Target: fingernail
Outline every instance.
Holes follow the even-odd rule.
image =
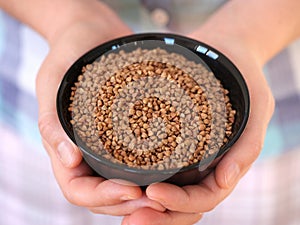
[[[225,182],[227,186],[228,187],[229,187],[233,186],[236,182],[238,178],[240,173],[240,169],[238,165],[236,163],[232,163],[228,168],[226,173],[225,176]]]
[[[125,201],[129,200],[133,200],[137,198],[134,197],[129,195],[125,195],[121,197],[120,200]]]
[[[61,162],[67,167],[68,167],[73,164],[74,160],[73,154],[75,150],[71,143],[68,142],[68,141],[64,141],[60,143],[57,148],[58,156]]]

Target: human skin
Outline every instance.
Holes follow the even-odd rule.
[[[58,87],[62,78],[66,71],[77,58],[92,48],[108,40],[121,36],[131,34],[131,30],[119,19],[115,13],[103,4],[93,0],[76,1],[72,0],[56,0],[52,1],[44,0],[40,0],[18,1],[20,0],[4,1],[0,0],[0,6],[21,21],[29,25],[38,32],[48,41],[49,47],[49,52],[40,68],[36,81],[36,90],[39,106],[39,126],[43,143],[46,150],[50,158],[54,174],[59,185],[64,195],[68,201],[76,205],[86,207],[94,212],[115,215],[128,215],[138,208],[145,207],[149,207],[159,211],[166,210],[160,204],[146,197],[139,187],[130,185],[123,185],[118,182],[98,177],[92,176],[92,171],[82,159],[82,156],[79,150],[69,139],[63,130],[57,117],[55,101]]]
[[[300,5],[300,1],[268,0],[260,1],[252,0],[248,1],[232,0],[217,12],[204,24],[188,36],[202,41],[214,47],[229,57],[242,73],[249,88],[251,107],[250,117],[244,133],[238,141],[222,159],[213,172],[197,185],[191,185],[180,188],[171,184],[159,183],[151,185],[147,188],[146,193],[148,197],[161,203],[167,210],[163,213],[154,211],[150,209],[141,209],[126,217],[123,224],[140,225],[139,221],[150,221],[142,223],[151,225],[174,224],[187,225],[195,223],[201,217],[201,213],[210,211],[229,195],[242,177],[249,169],[262,150],[266,130],[274,109],[274,99],[262,72],[263,66],[277,53],[300,36]]]
[[[126,216],[121,224],[126,225],[142,224],[185,225],[193,224],[201,218],[203,213],[211,210],[227,197],[250,167],[257,157],[262,149],[265,133],[274,108],[274,100],[263,74],[262,68],[265,63],[283,48],[299,36],[299,31],[300,20],[298,15],[300,4],[299,0],[265,0],[261,1],[251,0],[247,1],[235,0],[230,1],[210,18],[207,22],[188,36],[209,44],[220,51],[232,60],[244,76],[250,91],[251,108],[250,117],[245,131],[239,140],[223,158],[214,171],[198,184],[181,187],[164,183],[157,183],[149,186],[144,193],[138,186],[125,185],[99,177],[92,176],[92,171],[85,163],[78,148],[68,139],[57,118],[55,103],[57,88],[65,72],[76,59],[91,48],[108,40],[131,33],[130,29],[108,8],[102,3],[92,0],[79,1],[71,0],[30,0],[26,1],[16,0],[6,1],[0,0],[0,6],[20,20],[29,25],[47,39],[50,50],[40,69],[37,79],[36,87],[39,104],[39,125],[44,145],[50,157],[54,173],[62,191],[67,199],[73,204],[86,207],[96,213]]]

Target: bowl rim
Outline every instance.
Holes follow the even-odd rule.
[[[243,76],[236,66],[223,54],[216,49],[200,41],[184,36],[172,33],[145,32],[147,33],[141,33],[120,37],[106,42],[95,47],[88,51],[80,57],[72,64],[64,75],[59,86],[56,99],[56,107],[59,120],[64,130],[68,136],[80,149],[84,153],[82,157],[92,157],[93,159],[110,167],[144,175],[151,174],[158,174],[171,175],[179,172],[183,172],[199,168],[200,165],[205,165],[209,166],[213,160],[225,154],[239,138],[244,131],[247,124],[250,112],[250,97],[248,88],[245,80]],[[78,68],[77,64],[81,63],[85,65],[98,58],[102,55],[111,50],[116,46],[120,46],[137,41],[142,41],[147,40],[167,41],[174,40],[176,44],[177,44],[188,49],[197,55],[203,60],[203,57],[208,57],[218,63],[222,64],[225,68],[229,70],[231,74],[235,74],[235,80],[236,78],[243,93],[243,99],[245,100],[244,115],[241,124],[236,133],[226,144],[221,147],[216,155],[203,159],[196,163],[185,167],[161,170],[149,169],[145,169],[134,167],[129,167],[127,164],[115,163],[108,159],[102,157],[88,148],[76,135],[74,131],[70,131],[68,123],[64,116],[61,98],[64,92],[64,88],[68,82],[69,77],[72,76],[72,71],[77,67]]]

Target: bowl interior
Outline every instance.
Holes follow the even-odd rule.
[[[149,171],[136,168],[131,168],[125,165],[117,164],[98,156],[85,145],[77,136],[70,122],[72,118],[68,109],[70,103],[71,88],[77,80],[78,76],[82,73],[82,67],[95,61],[102,55],[112,51],[117,52],[121,50],[130,51],[136,48],[151,49],[159,47],[168,51],[180,54],[191,60],[196,56],[208,67],[221,82],[224,87],[230,91],[229,96],[233,107],[236,111],[235,121],[233,125],[232,133],[228,142],[222,146],[217,155],[212,158],[211,157],[200,163],[208,166],[215,158],[224,154],[237,140],[244,130],[249,114],[249,96],[247,87],[242,76],[236,67],[221,53],[209,46],[203,43],[184,37],[172,34],[161,34],[154,33],[150,34],[141,34],[124,37],[108,42],[93,49],[77,60],[66,73],[60,85],[57,97],[57,110],[60,121],[66,133],[81,149],[86,157],[90,157],[99,162],[114,168],[142,174],[157,173],[174,174],[174,169],[159,171]],[[183,168],[179,171],[182,172],[198,167],[199,163]],[[143,43],[148,40],[147,44]]]

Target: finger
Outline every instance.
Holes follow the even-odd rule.
[[[47,150],[53,150],[57,156],[62,162],[65,166],[70,168],[75,167],[81,162],[82,158],[81,154],[79,150],[70,140],[62,128],[59,122],[56,110],[56,95],[58,86],[66,69],[59,64],[56,64],[53,60],[51,55],[49,55],[44,62],[39,72],[36,82],[37,82],[36,89],[39,105],[39,126],[40,132],[44,142],[46,142],[52,147]]]
[[[246,172],[257,157],[262,149],[262,145],[267,126],[272,114],[274,106],[270,92],[259,93],[262,89],[266,90],[266,86],[260,87],[260,85],[265,85],[261,81],[254,90],[251,91],[259,95],[251,96],[254,103],[246,130],[239,140],[223,158],[217,166],[215,171],[207,177],[198,185],[186,186],[182,188],[173,185],[161,183],[150,185],[146,191],[148,198],[158,201],[167,208],[171,210],[186,212],[205,212],[211,210],[225,198],[229,195],[238,181]],[[189,207],[185,207],[188,203]]]
[[[97,24],[91,24],[84,26],[84,24],[80,24],[80,25],[70,28],[70,31],[65,34],[52,45],[50,52],[44,61],[41,67],[36,80],[36,89],[39,106],[39,126],[40,132],[43,138],[52,148],[67,167],[76,167],[81,160],[80,152],[69,139],[63,130],[56,115],[56,96],[59,84],[67,70],[77,58],[93,47],[109,39],[109,37],[102,36],[98,31]],[[81,35],[78,35],[78,30],[82,30]]]
[[[82,159],[80,151],[71,141],[66,135],[59,122],[56,110],[56,96],[59,85],[66,71],[76,59],[95,44],[95,41],[88,42],[88,45],[85,41],[83,45],[76,45],[76,40],[72,38],[72,42],[70,41],[66,43],[57,43],[57,45],[52,47],[51,51],[43,63],[36,80],[36,89],[39,106],[39,127],[41,135],[44,141],[47,142],[56,153],[62,162],[67,167],[76,167]],[[73,46],[81,46],[75,48]]]
[[[140,198],[135,200],[131,200],[125,201],[119,204],[110,206],[98,207],[97,207],[90,208],[88,209],[94,213],[101,214],[106,214],[118,216],[122,216],[131,214],[141,208],[147,207],[157,211],[163,212],[166,210],[165,209],[162,205],[155,201],[151,200],[144,195]]]
[[[80,151],[71,141],[67,136],[61,126],[58,119],[56,109],[56,96],[59,85],[66,71],[76,59],[95,44],[95,41],[85,42],[81,45],[75,43],[80,41],[75,38],[71,38],[72,41],[65,42],[62,38],[55,46],[52,46],[50,52],[44,61],[39,71],[36,81],[36,89],[39,106],[39,127],[41,135],[44,141],[48,143],[58,156],[62,162],[67,167],[76,167],[82,159]]]
[[[45,143],[45,147],[50,154],[53,171],[57,181],[61,189],[67,200],[73,204],[81,206],[90,207],[95,207],[112,205],[120,203],[127,200],[139,199],[142,195],[141,189],[137,186],[130,186],[126,184],[124,186],[121,181],[107,180],[101,177],[92,177],[93,172],[91,169],[84,161],[80,163],[80,165],[74,168],[66,168],[56,156],[51,149],[49,151],[50,145]]]
[[[157,201],[169,210],[187,213],[207,212],[212,210],[226,195],[230,193],[231,190],[227,189],[223,189],[218,186],[215,180],[214,173],[211,173],[206,177],[204,181],[197,185],[192,185],[181,187],[175,185],[164,183],[159,183],[153,184],[148,187],[146,191],[147,196],[151,199]]]
[[[184,213],[169,211],[163,212],[159,212],[149,208],[141,208],[135,212],[130,215],[125,217],[122,222],[122,225],[176,225],[190,225],[194,224],[199,221],[202,217],[202,213]]]
[[[52,147],[47,148],[48,154],[52,156],[51,158],[58,158],[62,162],[64,166],[69,168],[73,168],[79,165],[82,159],[82,155],[80,151],[76,145],[72,142],[71,142],[59,123],[56,112],[49,112],[47,113],[41,113],[39,116],[39,127],[41,135],[43,139],[43,142],[47,144]],[[53,151],[53,155],[48,151]]]
[[[141,196],[141,191],[138,187],[134,186],[121,185],[120,183],[112,180],[106,180],[102,178],[97,177],[85,176],[73,178],[65,185],[65,190],[67,198],[74,204],[77,205],[88,207],[109,206],[121,203],[121,202],[140,198]]]
[[[224,188],[230,188],[239,179],[244,175],[252,163],[257,159],[263,147],[266,131],[274,110],[274,99],[262,74],[257,71],[258,76],[248,76],[247,79],[249,86],[251,105],[251,111],[248,123],[244,132],[240,138],[221,160],[217,167],[215,172],[218,185]]]

